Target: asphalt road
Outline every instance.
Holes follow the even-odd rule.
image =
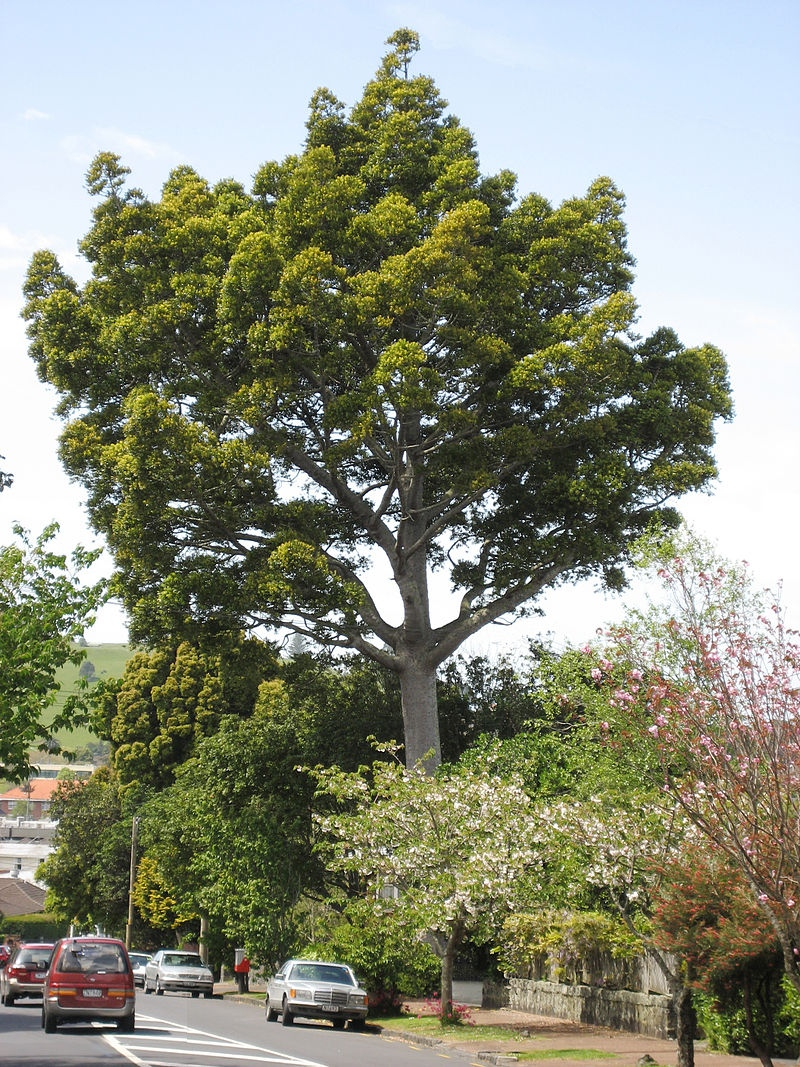
[[[301,1020],[286,1029],[278,1023],[267,1023],[263,1011],[251,1005],[220,998],[196,1000],[187,995],[146,996],[137,992],[137,1019],[134,1034],[119,1033],[113,1025],[64,1025],[52,1036],[41,1030],[41,1002],[20,1000],[10,1008],[0,1006],[0,1061],[4,1067],[113,1067],[132,1064],[143,1067],[383,1067],[442,1067],[449,1059],[455,1064],[469,1062],[458,1056],[406,1044],[401,1041],[366,1032],[335,1031],[329,1023]]]

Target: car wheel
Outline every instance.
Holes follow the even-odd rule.
[[[43,1010],[43,1026],[45,1033],[52,1034],[56,1032],[57,1028],[57,1021],[55,1017]]]
[[[145,995],[149,995],[151,993],[151,989],[146,979],[143,984],[143,990]]]
[[[135,1028],[135,1015],[131,1014],[130,1016],[124,1017],[117,1020],[117,1029],[123,1032],[133,1032]]]
[[[209,991],[210,992],[204,992],[204,998],[207,999],[212,999],[213,995],[213,992]]]
[[[294,1015],[289,1011],[286,998],[283,999],[281,1021],[283,1026],[291,1026],[294,1022]]]
[[[199,996],[199,992],[197,991],[193,991],[192,990],[191,995],[193,999],[197,999]]]
[[[162,996],[164,991],[160,985],[160,980],[156,978],[155,989],[155,994],[158,996]]]
[[[13,1006],[16,998],[12,995],[7,993],[5,996],[4,1001],[5,1006],[9,1007]]]
[[[276,1021],[280,1013],[279,1011],[270,1006],[269,998],[267,998],[265,1006],[266,1014],[266,1018],[267,1022],[272,1022]]]
[[[346,1020],[340,1018],[332,1019],[332,1024],[334,1029],[339,1030],[344,1029]]]
[[[350,1030],[364,1030],[366,1022],[365,1018],[355,1018],[350,1020]]]

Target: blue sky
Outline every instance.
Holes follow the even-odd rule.
[[[0,498],[0,543],[10,541],[13,520],[37,533],[49,520],[61,522],[63,545],[95,542],[84,522],[81,488],[68,482],[57,461],[53,397],[33,373],[19,312],[25,267],[35,248],[50,247],[79,279],[86,275],[75,248],[89,225],[91,202],[83,187],[86,168],[97,150],[114,150],[133,171],[131,182],[155,197],[172,167],[188,162],[211,181],[230,176],[247,183],[260,164],[301,149],[310,95],[323,84],[351,106],[380,63],[388,34],[403,24],[419,31],[423,42],[414,69],[432,76],[455,114],[474,132],[485,174],[506,167],[518,173],[520,193],[536,191],[556,202],[584,191],[597,174],[609,174],[626,193],[630,249],[636,258],[641,331],[672,325],[687,346],[712,341],[728,355],[737,415],[718,437],[720,478],[711,495],[684,500],[683,514],[728,557],[748,560],[760,585],[784,584],[784,602],[796,620],[800,599],[798,463],[800,459],[800,188],[800,3],[779,0],[745,3],[734,0],[610,0],[384,3],[379,0],[260,0],[140,0],[135,6],[95,0],[0,0],[0,131],[4,164],[0,170],[0,453],[16,481]],[[542,631],[579,642],[619,610],[589,585],[548,596]],[[93,639],[121,639],[121,618],[110,610]],[[485,648],[512,635],[484,634]]]

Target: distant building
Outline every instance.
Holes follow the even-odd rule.
[[[43,761],[43,766],[35,768],[36,772],[27,782],[0,793],[0,881],[4,886],[9,882],[34,888],[43,900],[44,888],[35,881],[36,869],[53,851],[53,838],[58,824],[49,815],[53,795],[59,783],[56,775],[65,768],[81,779],[88,778],[95,768],[90,764],[66,764],[61,761],[51,763]],[[43,910],[43,907],[25,907],[19,912],[9,912],[0,898],[0,912],[7,916]]]
[[[0,795],[0,817],[9,817],[13,815],[21,815],[27,820],[37,820],[48,817],[46,814],[50,807],[52,796],[58,784],[57,778],[31,778],[28,782],[10,789]]]
[[[49,820],[25,820],[21,818],[0,819],[0,877],[35,883],[35,873],[40,863],[53,852],[53,839],[57,823]],[[0,904],[0,911],[7,915],[4,909]]]

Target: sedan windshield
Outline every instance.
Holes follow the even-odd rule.
[[[162,962],[165,966],[184,967],[204,967],[205,965],[199,955],[191,953],[170,953],[164,955]]]
[[[347,968],[328,964],[301,963],[294,966],[291,976],[293,980],[334,983],[352,985],[353,983],[351,975]]]

